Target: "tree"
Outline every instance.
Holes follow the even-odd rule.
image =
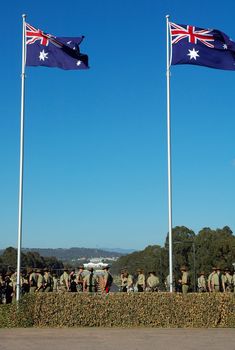
[[[9,248],[6,248],[1,257],[2,261],[2,264],[6,266],[13,268],[11,269],[16,269],[17,261],[17,253],[16,249],[12,247],[7,247]]]
[[[184,226],[176,226],[172,231],[172,238],[173,262],[174,274],[176,278],[180,277],[180,267],[185,264],[192,272],[194,269],[194,258],[193,256],[194,252],[193,250],[195,242],[195,235],[194,231]],[[167,235],[165,247],[169,253],[169,235]]]
[[[207,275],[211,272],[211,268],[216,265],[221,267],[221,269],[227,267],[232,269],[232,264],[235,263],[235,238],[231,229],[227,226],[221,229],[213,230],[207,227],[204,228],[196,235],[194,231],[184,226],[177,226],[172,230],[173,256],[173,260],[174,276],[177,282],[180,276],[180,267],[184,265],[188,266],[192,282],[194,283],[198,274],[203,270]],[[161,281],[163,281],[169,273],[169,239],[167,235],[164,247],[161,247],[156,245],[146,247],[144,250],[123,256],[118,259],[116,263],[113,264],[112,269],[113,273],[120,273],[121,269],[126,268],[131,274],[135,273],[138,268],[144,269],[145,273],[153,269],[161,277]]]
[[[26,251],[28,252],[26,254],[22,252],[21,255],[21,268],[42,268],[49,267],[53,269],[59,269],[63,268],[63,264],[60,260],[59,262],[55,257],[48,257],[44,258],[37,252]],[[3,253],[0,258],[0,269],[6,271],[10,269],[11,270],[15,270],[17,266],[17,251],[16,249],[12,247],[7,247]]]
[[[230,228],[226,226],[222,229],[211,230],[210,228],[204,228],[200,231],[196,237],[195,241],[196,247],[196,257],[197,255],[196,264],[197,270],[199,273],[202,269],[207,273],[209,273],[213,266],[218,266],[223,269],[226,267],[230,268],[235,261],[235,239]]]

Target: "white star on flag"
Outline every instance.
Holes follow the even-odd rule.
[[[223,48],[225,49],[229,49],[228,48],[227,44],[223,44]]]
[[[77,62],[77,66],[80,66],[82,62],[79,60]]]
[[[45,61],[45,59],[48,59],[47,55],[49,54],[45,52],[44,49],[41,51],[40,50],[40,54],[39,58],[41,62],[41,60]]]
[[[190,52],[186,55],[190,56],[190,60],[193,59],[195,59],[195,61],[197,57],[200,57],[198,53],[199,51],[200,50],[196,51],[195,48],[192,49],[194,50],[189,50],[191,49],[187,50]]]

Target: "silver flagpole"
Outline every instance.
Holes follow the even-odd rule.
[[[167,47],[166,51],[167,55],[166,70],[167,86],[167,140],[168,162],[168,214],[169,236],[169,267],[170,287],[170,292],[173,292],[173,262],[172,239],[172,181],[171,176],[172,178],[171,163],[171,134],[170,111],[170,63],[169,40],[169,15],[167,15],[166,18],[166,28],[167,38],[166,43]]]
[[[18,237],[17,260],[17,275],[16,296],[16,300],[19,301],[20,297],[20,283],[21,261],[21,255],[22,233],[22,221],[23,199],[23,176],[24,154],[24,127],[25,93],[25,63],[26,55],[25,32],[25,20],[26,16],[24,13],[22,16],[23,22],[22,45],[22,63],[21,86],[21,108],[20,131],[20,160],[19,183],[19,197],[18,220]]]

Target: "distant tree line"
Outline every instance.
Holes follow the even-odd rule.
[[[233,263],[235,263],[235,237],[228,225],[221,229],[213,230],[207,227],[200,230],[197,234],[192,230],[184,226],[177,226],[172,230],[173,248],[173,259],[174,275],[177,280],[179,277],[181,265],[186,265],[190,272],[192,281],[197,278],[200,272],[204,271],[207,276],[210,273],[213,266],[218,266],[222,269],[226,268],[233,269]],[[163,283],[166,277],[169,273],[169,243],[168,234],[165,243],[163,247],[156,245],[146,247],[144,250],[136,252],[120,257],[112,266],[112,273],[119,274],[122,269],[127,269],[130,274],[135,274],[137,269],[142,268],[146,273],[150,271],[155,271]]]
[[[38,252],[30,251],[26,252],[28,253],[21,253],[21,265],[22,269],[33,268],[43,268],[47,267],[54,270],[58,270],[63,268],[64,264],[55,257],[45,257],[41,256]],[[9,270],[15,270],[17,266],[17,251],[14,247],[9,247],[5,249],[0,257],[0,271],[5,272]]]

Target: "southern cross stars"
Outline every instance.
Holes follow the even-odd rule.
[[[41,62],[41,60],[44,61],[46,60],[44,59],[48,59],[47,55],[49,54],[45,52],[44,49],[41,51],[40,52],[39,58]]]
[[[199,50],[196,51],[194,47],[192,50],[188,49],[189,53],[186,55],[190,57],[190,60],[195,59],[193,60],[197,60],[197,57],[200,57],[199,53],[198,55],[199,51]],[[224,51],[225,50],[229,49],[228,48],[227,44],[223,44]]]
[[[49,58],[48,55],[49,53],[44,51],[44,48],[41,52],[40,50],[39,60],[42,61],[46,61],[44,60]],[[83,61],[78,60],[76,63],[77,66],[80,66],[82,62]]]
[[[196,60],[197,57],[200,57],[198,53],[199,51],[200,50],[196,51],[195,48],[192,49],[194,50],[189,50],[191,49],[187,50],[190,52],[187,54],[190,58],[190,61],[192,59]]]

